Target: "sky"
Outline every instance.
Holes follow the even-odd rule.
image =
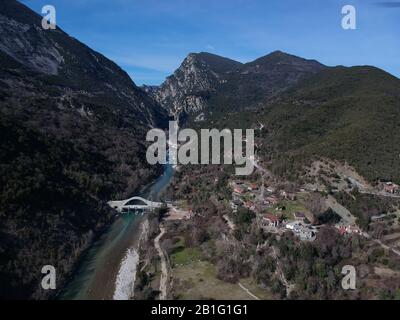
[[[327,65],[374,65],[400,78],[400,1],[365,0],[167,0],[19,0],[40,14],[44,5],[55,5],[57,16],[57,26],[93,49],[101,53],[121,66],[132,78],[136,84],[158,85],[177,68],[189,53],[206,51],[244,62],[252,61],[273,51],[278,50],[310,59],[315,59]],[[356,10],[356,30],[346,30],[342,28],[342,9],[343,5],[353,5]]]

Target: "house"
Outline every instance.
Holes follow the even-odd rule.
[[[258,185],[254,183],[252,184],[251,184],[247,187],[249,191],[255,191],[259,189]]]
[[[268,213],[264,215],[262,219],[262,224],[263,226],[267,226],[278,227],[279,225],[279,221],[278,217],[270,213]]]
[[[239,186],[234,186],[233,190],[235,193],[242,194],[244,193],[244,190]]]
[[[232,210],[235,212],[236,212],[238,207],[234,202],[235,201],[230,201],[230,205]]]
[[[316,238],[316,231],[312,229],[306,227],[302,227],[304,228],[301,228],[299,234],[298,234],[301,240],[306,241],[314,241]]]
[[[349,233],[353,233],[360,234],[362,233],[360,229],[355,225],[351,225],[347,227],[346,230]]]
[[[233,211],[233,212],[237,212],[238,207],[242,205],[244,203],[239,199],[234,199],[230,201],[230,206]]]
[[[396,184],[392,182],[386,182],[384,185],[384,191],[392,194],[397,193],[399,190],[399,185]]]
[[[305,241],[314,241],[316,238],[317,230],[311,227],[304,225],[300,222],[296,221],[292,222],[290,222],[286,224],[286,228],[291,231],[302,240]]]
[[[276,205],[278,203],[278,199],[274,196],[269,196],[271,197],[267,197],[266,200],[267,203],[272,205]]]
[[[248,201],[244,203],[244,207],[250,210],[254,211],[255,209],[255,205],[252,201]]]
[[[339,226],[338,229],[340,234],[342,235],[346,234],[346,228],[343,226]]]
[[[267,187],[266,190],[266,191],[270,193],[274,193],[275,192],[275,188],[271,187]]]
[[[294,215],[295,220],[304,221],[306,218],[305,214],[301,212],[295,212]]]
[[[233,187],[237,186],[241,186],[243,183],[243,181],[237,180],[235,181],[231,181],[229,182],[229,186]]]
[[[285,225],[286,229],[294,231],[297,231],[300,227],[300,226],[298,222],[290,222]]]
[[[341,235],[347,234],[351,234],[353,233],[358,234],[362,234],[362,231],[355,225],[348,225],[341,223],[339,223],[334,226],[338,229],[338,230]]]

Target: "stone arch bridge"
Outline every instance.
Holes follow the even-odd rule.
[[[163,207],[166,203],[151,201],[138,196],[134,196],[134,197],[124,200],[116,201],[109,201],[108,204],[110,206],[114,209],[121,213],[127,211],[134,210],[142,211],[154,209]],[[167,207],[171,207],[172,205],[167,203]]]

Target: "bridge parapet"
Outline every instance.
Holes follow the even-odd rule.
[[[125,209],[150,209],[159,208],[163,207],[164,203],[151,201],[138,196],[136,196],[125,200],[114,201],[110,201],[109,200],[108,205],[119,212],[121,212]],[[143,203],[143,204],[128,205],[129,201],[130,202],[134,200],[137,200]],[[172,204],[167,204],[167,207],[172,207]]]

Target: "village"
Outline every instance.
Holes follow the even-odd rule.
[[[388,182],[384,182],[383,185],[383,191],[387,193],[392,194],[399,195],[400,193],[400,187],[399,185],[394,183],[390,181]]]
[[[256,215],[256,220],[260,228],[266,233],[274,233],[280,235],[286,232],[291,232],[302,241],[313,241],[317,239],[318,231],[327,223],[320,223],[313,213],[306,208],[307,198],[310,194],[317,192],[327,193],[326,187],[315,185],[305,185],[294,189],[285,187],[285,184],[274,179],[268,170],[261,166],[257,160],[253,162],[258,171],[257,178],[233,178],[229,180],[227,187],[231,192],[231,196],[227,203],[235,215],[240,207],[247,209]],[[350,192],[355,188],[361,193],[365,193],[396,198],[400,197],[400,186],[390,181],[381,181],[373,188],[348,175],[340,174],[342,182],[328,181],[332,184],[331,194],[341,191]],[[337,202],[334,197],[327,195],[326,200],[326,210],[330,209],[338,217],[336,223],[330,223],[341,235],[352,234],[367,236],[356,223],[356,218],[344,207]],[[166,220],[191,220],[196,214],[187,202],[183,201],[174,205],[166,216]],[[224,216],[230,228],[234,230],[234,224],[228,216]],[[371,217],[371,221],[376,221],[384,218],[386,214]],[[215,178],[214,184],[218,182],[218,178]]]
[[[373,185],[368,184],[350,170],[339,171],[336,176],[320,163],[320,170],[325,169],[325,184],[318,180],[304,180],[304,183],[295,183],[274,175],[267,169],[267,165],[254,159],[255,173],[249,176],[226,175],[221,168],[210,172],[206,180],[196,185],[197,171],[193,172],[193,179],[185,181],[190,187],[183,188],[179,185],[172,185],[168,209],[163,215],[159,234],[154,240],[154,246],[157,250],[162,270],[159,281],[155,282],[165,298],[167,292],[189,292],[188,297],[197,297],[199,292],[209,295],[209,286],[221,288],[221,291],[213,291],[216,297],[226,297],[226,292],[230,292],[235,297],[249,296],[255,299],[262,299],[269,296],[269,292],[262,291],[256,283],[242,279],[237,283],[226,282],[223,277],[225,270],[218,274],[220,266],[208,258],[213,252],[214,246],[209,244],[217,243],[223,248],[229,248],[230,243],[241,244],[250,241],[257,241],[256,253],[267,252],[267,256],[278,262],[273,274],[279,278],[289,295],[297,283],[292,279],[287,279],[283,270],[281,253],[271,241],[289,245],[297,238],[295,247],[318,248],[328,235],[337,242],[357,239],[356,243],[367,243],[366,252],[388,252],[392,255],[400,256],[400,211],[378,210],[370,216],[370,229],[361,224],[353,207],[339,198],[342,193],[350,197],[382,197],[394,201],[400,196],[398,184],[388,181],[381,181]],[[173,289],[167,289],[167,280],[170,276],[175,279]],[[373,271],[381,274],[391,269],[380,266]],[[204,195],[200,200],[208,203],[195,205],[197,194]],[[160,241],[161,237],[169,237],[164,248]],[[230,265],[231,261],[224,261],[221,254],[217,259],[226,265]],[[193,286],[194,274],[198,279]],[[319,205],[312,205],[317,198]],[[174,199],[176,192],[181,196]],[[255,237],[247,237],[249,233]]]
[[[243,207],[256,214],[257,221],[260,227],[267,233],[271,233],[282,234],[288,231],[293,232],[301,241],[314,241],[317,237],[318,231],[322,225],[317,223],[315,218],[312,213],[303,206],[301,200],[306,196],[308,192],[302,189],[297,192],[288,192],[274,186],[264,186],[263,184],[251,183],[241,180],[234,180],[229,182],[229,186],[232,191],[232,197],[230,201],[230,206],[234,214],[238,211],[239,207]],[[334,225],[341,235],[354,233],[358,234],[362,233],[356,224],[341,219]]]

